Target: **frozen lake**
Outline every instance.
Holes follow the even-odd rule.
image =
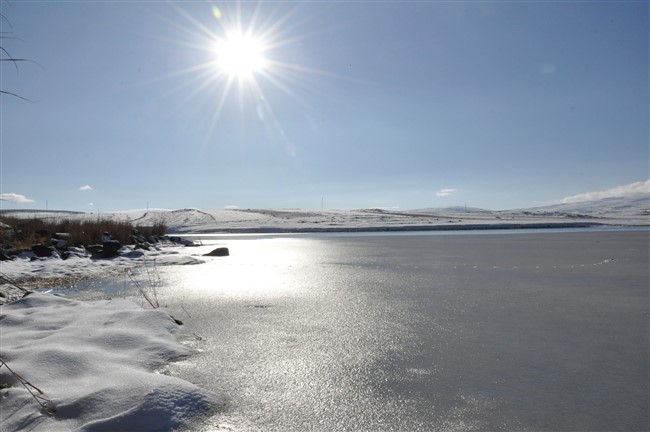
[[[496,431],[500,430],[611,431],[649,430],[649,230],[491,235],[420,235],[301,237],[220,238],[201,248],[184,248],[183,253],[204,253],[219,244],[230,247],[231,257],[207,259],[206,265],[158,268],[166,284],[161,297],[175,316],[185,322],[185,339],[200,353],[169,366],[166,372],[225,395],[227,406],[194,428],[198,431],[231,430],[239,431],[384,430]]]

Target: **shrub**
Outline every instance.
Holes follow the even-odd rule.
[[[116,240],[123,244],[133,243],[131,238],[133,230],[137,230],[146,237],[153,235],[164,235],[166,231],[166,225],[162,222],[158,222],[151,226],[135,225],[128,221],[119,221],[108,219],[86,220],[77,220],[64,218],[49,220],[37,218],[24,219],[6,215],[0,215],[0,222],[6,225],[0,225],[0,243],[11,245],[19,249],[28,249],[34,244],[49,244],[56,233],[68,233],[67,241],[70,246],[77,246],[95,244],[100,244],[102,233],[107,232]]]

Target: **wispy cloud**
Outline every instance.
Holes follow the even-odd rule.
[[[225,209],[232,210],[238,209],[241,208],[237,205],[227,205],[226,204]]]
[[[0,194],[0,200],[3,201],[8,201],[18,203],[31,203],[35,201],[33,200],[28,198],[23,195],[14,193],[4,193]]]
[[[444,189],[441,189],[435,194],[439,197],[445,197],[451,195],[457,191],[456,189],[448,188]]]
[[[584,193],[563,198],[561,203],[573,203],[596,200],[613,197],[619,197],[642,194],[650,194],[650,180],[647,180],[616,187],[602,191],[590,192]]]
[[[80,189],[78,190],[83,191],[90,191],[94,189],[89,185],[87,184],[78,188]]]

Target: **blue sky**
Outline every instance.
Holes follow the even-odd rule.
[[[493,209],[504,209],[555,204],[568,197],[649,179],[649,2],[248,2],[70,2],[26,0],[0,3],[5,18],[1,29],[17,39],[2,39],[2,44],[14,57],[27,58],[32,62],[2,63],[1,88],[30,100],[1,96],[1,207],[110,211],[149,207],[164,208],[321,208],[345,209],[375,207],[407,209],[464,205]],[[260,37],[265,46],[266,68],[241,81],[220,74],[215,45],[236,23]]]

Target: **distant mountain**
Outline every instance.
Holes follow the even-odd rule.
[[[641,194],[621,197],[611,197],[598,200],[573,203],[559,204],[555,205],[514,210],[511,212],[522,212],[526,211],[539,214],[557,213],[574,214],[581,214],[593,216],[603,216],[610,215],[615,216],[630,215],[650,215],[650,194]]]
[[[437,208],[427,208],[411,210],[407,213],[436,213],[440,214],[449,213],[463,213],[504,214],[512,215],[521,214],[533,214],[541,216],[568,215],[580,215],[598,217],[637,216],[650,216],[650,194],[641,194],[619,197],[612,197],[596,200],[536,207],[496,211],[473,207],[456,206]]]

